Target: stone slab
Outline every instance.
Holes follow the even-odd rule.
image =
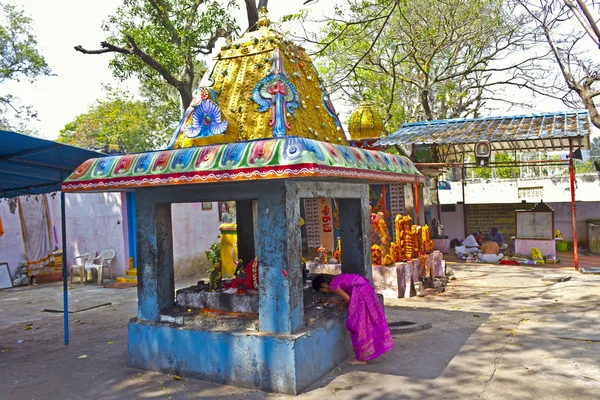
[[[176,305],[184,308],[217,310],[219,311],[255,314],[259,314],[259,296],[258,292],[250,292],[243,295],[235,293],[231,294],[220,292],[210,292],[203,290],[196,286],[177,290],[176,301]],[[313,291],[311,286],[308,283],[304,288],[303,298],[305,307],[313,304],[314,300]],[[161,321],[167,321],[162,314]]]
[[[539,248],[543,256],[556,256],[556,245],[555,240],[544,240],[522,239],[515,239],[514,243],[515,245],[515,253],[520,254],[531,257],[531,248]]]
[[[342,273],[342,269],[341,264],[323,264],[316,262],[307,262],[307,268],[310,274],[323,274],[338,275]]]
[[[417,294],[414,288],[414,283],[419,281],[421,277],[426,276],[441,277],[445,277],[445,263],[442,252],[436,250],[427,256],[425,264],[425,268],[422,268],[420,260],[416,259],[405,262],[395,264],[391,266],[373,266],[373,281],[376,292],[381,294],[386,298],[405,298],[414,296]]]
[[[201,290],[197,287],[193,287],[178,290],[176,297],[176,304],[186,308],[207,309],[231,312],[248,313],[258,314],[259,309],[259,298],[258,293],[248,293],[244,295],[212,292]]]
[[[434,243],[434,249],[439,251],[443,253],[449,253],[450,251],[450,245],[451,239],[447,238],[445,239],[432,239]]]

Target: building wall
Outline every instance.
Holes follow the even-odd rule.
[[[93,194],[66,194],[67,246],[68,265],[70,266],[73,257],[92,251],[99,253],[106,249],[114,249],[116,254],[112,266],[113,277],[122,276],[129,265],[128,233],[130,228],[127,223],[125,193],[95,193]],[[217,203],[212,203],[212,210],[202,210],[201,203],[187,203],[172,205],[173,219],[173,240],[175,277],[184,277],[204,272],[209,265],[204,252],[217,238],[220,226]],[[5,232],[0,238],[0,262],[7,262],[12,278],[19,262],[25,261],[22,233],[18,211],[11,215],[7,202],[3,200],[0,204],[0,212]],[[62,248],[62,233],[60,195],[48,196],[52,230],[52,242],[57,249]]]
[[[182,277],[194,275],[205,271],[210,266],[206,257],[205,252],[216,239],[219,234],[219,223],[218,203],[212,203],[212,210],[202,210],[202,203],[181,203],[172,205],[173,248],[174,260],[175,277]]]
[[[570,188],[568,176],[543,179],[503,180],[485,182],[473,181],[467,182],[465,194],[469,218],[468,225],[468,233],[477,228],[486,232],[493,226],[498,226],[503,233],[509,237],[515,234],[514,223],[514,209],[527,209],[542,200],[555,211],[555,228],[560,230],[566,241],[573,241],[573,235],[571,217]],[[596,175],[591,174],[577,177],[576,198],[576,212],[578,241],[580,246],[587,247],[588,236],[586,220],[593,219],[600,219],[600,181]],[[452,182],[452,190],[439,190],[441,204],[457,204],[455,212],[442,212],[442,220],[445,230],[445,234],[451,238],[464,239],[462,204],[457,203],[462,201],[462,188],[460,182]],[[523,188],[543,188],[527,194],[523,193]],[[533,197],[539,194],[543,195],[541,198]]]
[[[441,220],[444,227],[444,235],[451,239],[457,238],[458,239],[462,239],[465,237],[464,232],[463,209],[462,204],[455,204],[455,211],[451,212],[446,212],[442,211],[442,215]]]
[[[111,265],[113,277],[124,275],[129,263],[128,259],[129,255],[124,234],[123,224],[127,223],[123,209],[124,194],[118,193],[97,193],[81,194],[66,194],[67,248],[67,256],[70,264],[73,256],[95,251],[99,254],[104,250],[112,248],[115,252],[115,258]]]

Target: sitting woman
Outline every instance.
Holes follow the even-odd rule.
[[[483,240],[479,254],[479,260],[486,262],[495,263],[499,261],[504,257],[503,253],[499,253],[499,245],[492,239],[491,235],[486,235]]]
[[[389,351],[395,346],[387,323],[384,310],[374,290],[367,279],[361,276],[352,274],[342,274],[337,276],[325,275],[318,275],[313,278],[312,285],[315,290],[325,293],[333,292],[341,298],[340,310],[347,309],[347,315],[346,328],[350,331],[352,344],[355,352],[355,358],[348,361],[351,365],[363,364],[378,357],[384,353]]]

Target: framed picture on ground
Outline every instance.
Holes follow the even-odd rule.
[[[12,280],[10,274],[8,263],[4,262],[0,263],[0,289],[3,289],[12,287]]]
[[[202,210],[212,210],[213,206],[212,202],[202,202]]]

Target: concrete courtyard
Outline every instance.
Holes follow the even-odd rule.
[[[600,276],[583,275],[568,269],[477,264],[454,264],[453,268],[458,279],[451,282],[446,292],[421,298],[386,300],[386,312],[390,321],[431,322],[432,329],[396,337],[396,349],[365,366],[340,365],[297,399],[427,399],[596,399],[600,397],[600,309]],[[199,381],[171,375],[134,369],[127,367],[126,326],[128,319],[136,315],[137,289],[109,289],[75,283],[70,291],[70,310],[77,311],[107,303],[112,304],[70,314],[70,345],[63,345],[63,314],[44,312],[44,308],[62,310],[62,283],[55,283],[0,291],[0,399],[11,399],[282,399],[291,397]],[[542,277],[551,274],[570,275],[571,281],[559,283],[542,282]],[[178,287],[189,286],[195,278],[177,282]]]

